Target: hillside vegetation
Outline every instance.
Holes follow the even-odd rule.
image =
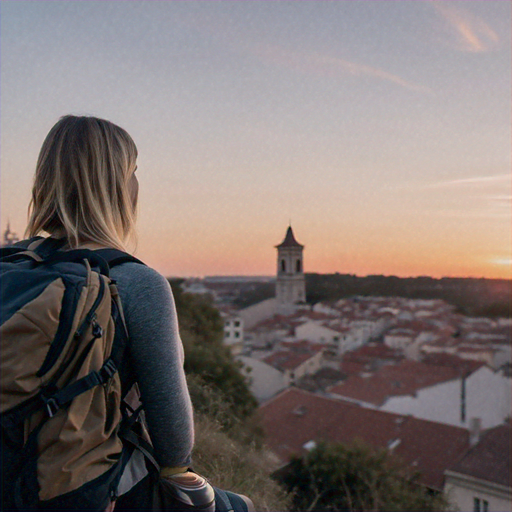
[[[287,493],[270,476],[276,467],[271,455],[263,446],[263,434],[256,416],[257,402],[249,390],[247,383],[240,370],[240,364],[234,360],[229,350],[222,344],[223,330],[222,319],[207,297],[183,293],[180,287],[181,280],[171,281],[180,324],[180,332],[185,350],[185,369],[195,412],[196,440],[193,456],[193,469],[206,476],[215,486],[250,496],[259,512],[287,511],[289,499]]]

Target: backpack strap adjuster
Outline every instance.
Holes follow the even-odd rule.
[[[108,381],[117,371],[117,367],[113,360],[112,359],[108,359],[100,369],[98,372],[100,378],[102,383],[104,383]]]
[[[43,398],[43,399],[45,403],[48,415],[48,417],[52,418],[58,411],[60,407],[56,399],[52,397],[47,399]]]

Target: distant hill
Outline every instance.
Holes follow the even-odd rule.
[[[314,303],[322,301],[336,300],[357,295],[362,296],[395,296],[418,299],[441,299],[455,306],[460,313],[470,316],[501,317],[510,318],[512,313],[512,282],[508,280],[467,278],[445,278],[437,279],[429,277],[401,278],[394,276],[373,275],[364,277],[346,274],[317,274],[311,273],[306,275],[307,303]]]
[[[322,301],[332,301],[354,296],[394,296],[418,299],[441,299],[454,306],[462,314],[469,316],[477,316],[510,318],[512,314],[512,281],[503,279],[465,278],[445,278],[437,279],[429,277],[401,278],[394,276],[373,275],[364,277],[347,274],[328,274],[306,273],[307,303],[312,304]],[[243,308],[275,296],[275,282],[253,282],[236,285],[238,296],[234,301],[235,305]]]

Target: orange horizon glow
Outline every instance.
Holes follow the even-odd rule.
[[[469,262],[464,265],[459,263],[447,264],[449,263],[416,264],[382,259],[381,265],[366,264],[362,262],[348,261],[344,264],[340,262],[336,264],[328,260],[311,259],[305,250],[304,259],[304,273],[355,275],[359,277],[374,275],[394,276],[402,278],[429,277],[435,279],[452,278],[492,279],[512,280],[512,264],[503,258],[504,263],[497,263],[490,260],[473,264]],[[262,262],[256,259],[246,260],[243,264],[228,260],[217,259],[213,267],[211,261],[206,262],[202,257],[188,268],[198,268],[197,272],[184,269],[179,262],[168,257],[144,253],[138,255],[146,262],[167,277],[180,277],[184,278],[214,276],[276,276],[276,264],[273,257],[270,261]],[[201,271],[200,267],[207,264],[212,269],[208,272]]]

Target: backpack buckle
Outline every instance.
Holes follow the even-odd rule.
[[[103,383],[107,381],[109,379],[117,372],[117,368],[113,360],[109,358],[100,369],[98,373]]]
[[[60,408],[59,404],[55,398],[44,399],[47,410],[48,416],[51,418],[57,413]]]
[[[98,323],[94,322],[93,326],[92,331],[93,336],[95,339],[100,338],[103,336],[103,331],[102,327]]]

